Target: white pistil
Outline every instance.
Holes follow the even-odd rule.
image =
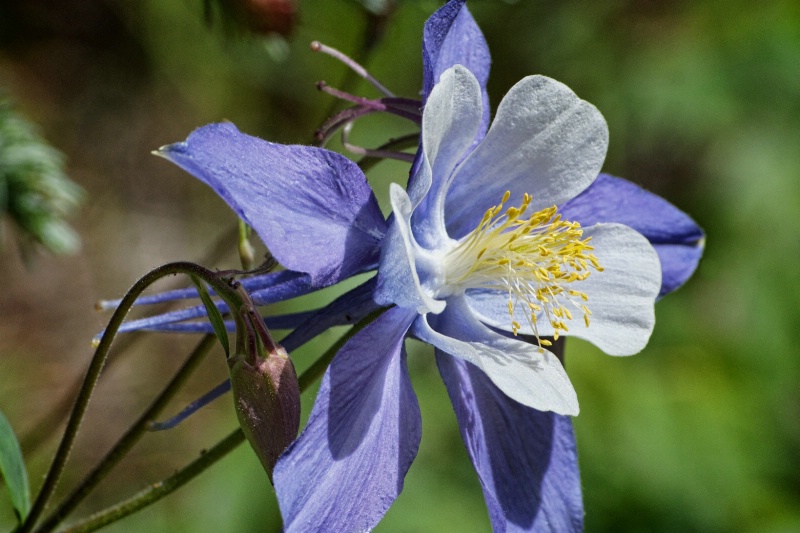
[[[445,259],[445,284],[463,289],[478,288],[501,290],[508,293],[508,307],[512,332],[516,335],[522,327],[514,313],[521,304],[525,309],[525,319],[536,337],[540,347],[552,345],[547,339],[540,339],[536,316],[544,315],[554,329],[554,339],[569,331],[565,321],[571,321],[573,317],[565,303],[582,313],[585,326],[589,327],[591,311],[583,302],[588,301],[588,294],[565,286],[587,279],[592,269],[600,273],[603,269],[589,244],[591,237],[581,239],[583,232],[578,222],[563,221],[555,206],[543,209],[521,219],[533,198],[525,193],[520,207],[509,207],[501,214],[511,194],[507,191],[499,204],[488,209],[478,226],[449,251]]]

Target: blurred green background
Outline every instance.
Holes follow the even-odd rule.
[[[648,347],[634,358],[610,358],[578,340],[567,343],[567,366],[582,404],[576,422],[588,531],[800,532],[800,320],[800,238],[800,4],[791,0],[757,3],[738,0],[578,2],[477,0],[468,4],[488,39],[494,61],[489,88],[493,105],[522,76],[538,72],[558,79],[602,110],[612,137],[605,170],[645,186],[691,214],[707,231],[707,249],[699,270],[684,288],[657,304],[657,328]],[[416,97],[421,85],[420,37],[424,21],[441,3],[427,0],[400,0],[386,16],[368,16],[365,6],[378,13],[386,3],[379,0],[299,0],[290,37],[248,35],[204,22],[202,0],[81,0],[16,2],[0,0],[0,86],[68,159],[67,171],[88,193],[88,202],[73,222],[84,242],[81,253],[66,258],[42,254],[26,266],[7,235],[0,261],[0,407],[20,434],[33,486],[38,488],[58,439],[37,440],[37,425],[70,391],[89,363],[90,340],[110,316],[93,310],[96,300],[120,296],[145,271],[171,260],[204,259],[209,267],[236,267],[235,242],[222,238],[235,222],[232,212],[203,185],[148,153],[161,145],[181,140],[194,128],[212,121],[230,120],[249,133],[283,143],[311,143],[313,132],[336,103],[314,89],[318,79],[340,87],[348,75],[333,59],[311,53],[307,44],[316,38],[364,60],[372,74],[398,94]],[[409,363],[423,413],[423,441],[402,493],[377,532],[488,531],[488,521],[479,485],[463,448],[448,399],[427,348],[411,343]],[[279,522],[273,491],[250,448],[243,446],[180,491],[107,531],[273,531]],[[61,486],[65,492],[119,436],[197,341],[185,335],[143,335],[105,374]],[[166,476],[235,427],[235,415],[226,396],[173,431],[150,435],[72,518],[81,517]],[[398,119],[379,117],[358,123],[352,135],[356,143],[374,147],[389,138],[414,130]],[[227,370],[220,352],[213,354],[173,408],[173,412],[224,377]],[[385,208],[388,182],[405,180],[406,165],[384,162],[368,174]],[[334,330],[294,355],[300,369],[341,333]],[[13,513],[4,496],[0,500],[0,531],[12,527]],[[372,88],[361,82],[350,88],[357,94],[377,96]],[[210,251],[219,240],[227,254]],[[314,396],[305,395],[306,414]]]

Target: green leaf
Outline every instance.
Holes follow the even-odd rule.
[[[195,276],[191,276],[193,282],[197,288],[201,299],[204,305],[212,327],[216,335],[223,347],[227,357],[230,356],[229,340],[224,320],[221,314],[209,294],[203,282]]]
[[[4,479],[19,521],[22,522],[30,510],[30,492],[27,474],[21,450],[15,434],[10,424],[0,410],[0,476]]]

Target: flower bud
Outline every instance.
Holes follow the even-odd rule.
[[[279,344],[273,343],[265,357],[240,354],[228,358],[234,402],[239,421],[246,437],[259,458],[271,481],[273,469],[279,456],[297,436],[300,420],[300,393],[294,366],[286,351]]]

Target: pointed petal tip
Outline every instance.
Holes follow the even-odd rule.
[[[162,146],[155,150],[151,150],[151,154],[165,159],[170,160],[171,153],[186,153],[188,150],[188,145],[187,141],[183,141],[167,144]]]
[[[706,236],[704,233],[695,243],[695,247],[701,249],[699,250],[704,251],[706,246]]]

